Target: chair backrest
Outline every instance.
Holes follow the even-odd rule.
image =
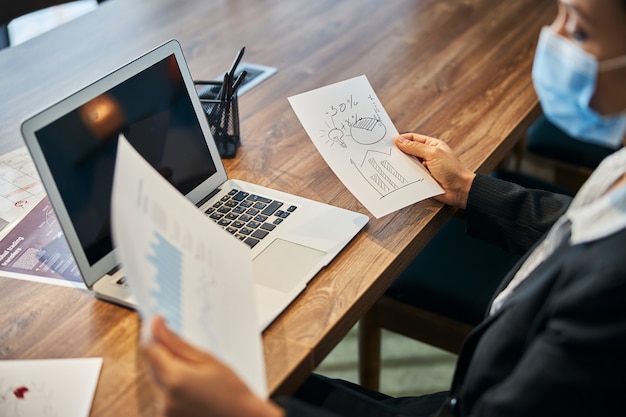
[[[0,49],[10,46],[10,41],[7,26],[13,20],[29,13],[55,6],[73,2],[74,0],[18,0],[14,1],[6,1],[0,8]],[[106,0],[97,0],[98,4]]]
[[[74,0],[21,0],[17,1],[11,1],[5,2],[0,9],[0,25],[6,25],[12,20],[23,15],[42,9],[56,5],[67,3]]]

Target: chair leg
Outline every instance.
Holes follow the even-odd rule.
[[[359,323],[358,335],[359,351],[359,381],[360,385],[373,390],[379,390],[380,378],[381,348],[381,328],[376,324],[374,308],[363,316]]]
[[[526,140],[525,136],[516,143],[512,151],[515,159],[513,170],[516,172],[520,171],[522,167],[522,162],[524,158],[526,146]]]

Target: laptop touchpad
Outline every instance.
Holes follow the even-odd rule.
[[[326,252],[280,239],[276,239],[253,260],[253,268],[255,275],[255,280],[258,284],[266,286],[282,292],[291,292],[301,281],[305,276],[308,277],[312,268],[314,268],[326,254]]]

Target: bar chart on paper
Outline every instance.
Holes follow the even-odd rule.
[[[158,232],[154,230],[154,237],[156,241],[149,245],[154,252],[147,255],[147,260],[156,270],[155,282],[157,286],[151,292],[156,309],[160,311],[167,320],[170,327],[178,332],[182,332],[182,313],[180,309],[182,298],[182,291],[181,287],[182,279],[182,252],[169,242]]]
[[[256,393],[267,397],[267,385],[262,345],[256,316],[255,291],[251,262],[232,262],[232,259],[249,259],[249,249],[205,217],[203,213],[162,177],[128,142],[122,134],[118,142],[112,198],[112,230],[120,262],[127,276],[129,288],[136,299],[144,323],[150,323],[155,316],[162,316],[170,329],[191,344],[202,350],[210,352],[233,368]],[[144,326],[144,330],[150,331],[150,326]]]

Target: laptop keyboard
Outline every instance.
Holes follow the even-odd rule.
[[[297,206],[286,204],[280,201],[234,189],[204,212],[219,225],[252,248],[274,230],[292,213],[296,210]]]

